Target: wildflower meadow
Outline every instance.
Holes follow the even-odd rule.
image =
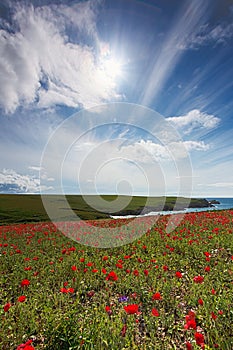
[[[48,349],[52,350],[97,349],[129,350],[136,349],[186,349],[209,349],[232,350],[233,343],[233,210],[220,211],[198,212],[185,214],[174,230],[168,233],[165,228],[170,216],[161,216],[152,227],[130,243],[106,249],[92,246],[81,244],[77,238],[85,235],[86,241],[93,240],[85,229],[72,223],[59,223],[72,231],[69,238],[50,222],[5,225],[0,227],[0,349],[5,350],[19,350]],[[111,227],[119,225],[119,233],[126,219],[103,219],[90,222],[90,224],[109,231]],[[138,236],[138,232],[143,231],[149,216],[136,221],[131,234]],[[174,223],[178,216],[173,214]],[[121,239],[120,235],[111,239]]]

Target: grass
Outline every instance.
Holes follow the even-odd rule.
[[[98,197],[89,195],[84,198],[79,195],[68,195],[66,198],[71,208],[76,215],[83,220],[91,220],[109,218],[109,213],[113,213],[119,211],[119,208],[125,208],[120,212],[127,215],[127,211],[133,211],[137,210],[141,211],[145,205],[155,208],[159,211],[164,209],[168,210],[172,210],[175,205],[180,208],[185,207],[189,205],[189,199],[180,197],[177,202],[177,197],[144,197],[136,196],[132,197],[123,196],[119,196],[117,201],[115,201],[118,196],[110,195],[101,196],[104,201],[102,205],[99,200]],[[40,195],[26,195],[0,194],[0,224],[35,222],[47,221],[50,219],[47,214]],[[44,197],[49,205],[54,209],[55,215],[54,220],[70,220],[70,212],[65,207],[65,197],[57,195],[48,195]],[[200,207],[207,204],[204,199],[198,199],[192,198],[190,204],[195,207]],[[90,205],[88,205],[86,200],[87,198]]]
[[[131,221],[131,233],[135,238],[134,242],[114,248],[102,249],[80,244],[62,234],[49,222],[6,225],[0,227],[0,279],[1,291],[0,302],[2,306],[0,310],[0,346],[1,350],[14,349],[31,339],[33,348],[38,349],[68,350],[75,349],[111,349],[115,350],[148,349],[158,350],[177,349],[212,349],[231,350],[233,341],[233,304],[232,299],[233,251],[232,228],[233,210],[192,213],[186,214],[180,223],[177,215],[172,216],[176,229],[170,233],[166,233],[166,225],[171,216],[161,216],[154,226],[145,230],[147,218]],[[112,227],[118,227],[121,233],[128,220],[100,220],[89,223],[109,233]],[[71,224],[65,224],[74,234],[85,235],[87,240],[91,239],[90,235]],[[132,314],[127,313],[124,307],[130,305]],[[28,286],[21,286],[24,279],[30,282]],[[25,301],[19,302],[19,296],[26,296]],[[204,339],[198,342],[198,335]]]

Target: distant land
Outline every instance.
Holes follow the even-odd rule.
[[[59,195],[43,195],[47,202],[53,210],[53,220],[58,220],[67,221],[72,220],[71,211],[67,208],[65,198],[68,202],[73,214],[83,220],[107,219],[114,215],[124,216],[125,215],[133,215],[146,214],[153,211],[161,211],[182,210],[186,208],[206,208],[218,203],[218,201],[210,201],[200,198],[168,197],[150,197],[132,196],[102,195],[103,202],[100,205],[99,196],[89,195],[84,198],[80,195],[69,195],[65,196]],[[32,222],[51,221],[44,207],[41,195],[31,194],[0,194],[0,225],[15,223],[23,223]]]

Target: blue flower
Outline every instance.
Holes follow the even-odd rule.
[[[121,302],[125,302],[129,299],[128,298],[127,296],[122,296],[118,298],[118,301]]]

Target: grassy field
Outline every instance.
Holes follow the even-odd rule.
[[[144,232],[146,223],[150,217],[132,221],[133,228],[130,234],[142,237],[135,239],[132,243],[115,248],[104,249],[92,248],[78,243],[61,234],[50,222],[5,225],[0,227],[0,325],[0,346],[1,350],[22,349],[28,350],[37,349],[61,350],[88,349],[111,349],[116,350],[149,349],[158,350],[179,349],[232,350],[233,338],[233,295],[233,210],[219,211],[192,213],[186,214],[178,224],[178,215],[172,216],[176,229],[170,233],[166,233],[166,224],[171,216],[161,216],[152,228]],[[124,220],[101,220],[90,222],[95,226],[100,227],[108,232],[111,227],[119,227],[119,232],[128,221]],[[69,228],[79,233],[71,223],[63,223]],[[87,235],[87,240],[92,238]]]
[[[87,196],[88,202],[92,205],[88,205],[81,195],[68,195],[66,198],[71,208],[77,216],[83,220],[91,220],[109,217],[109,213],[113,213],[117,211],[117,207],[116,204],[124,209],[121,214],[127,214],[127,211],[137,210],[141,211],[145,205],[152,207],[159,211],[164,209],[167,210],[172,210],[177,201],[177,197],[142,197],[136,196],[132,197],[123,196],[119,196],[117,204],[115,201],[118,196],[110,195],[102,196],[104,203],[100,205],[98,198],[95,196]],[[44,208],[40,195],[26,195],[0,194],[0,224],[15,223],[34,222],[47,221],[49,218]],[[70,220],[70,215],[67,210],[64,210],[64,197],[57,195],[48,195],[44,198],[50,203],[52,207],[56,208],[56,215],[58,220]],[[206,204],[205,200],[192,198],[190,204],[195,207],[200,207]],[[178,201],[179,208],[187,206],[189,202],[189,199],[180,197]],[[124,203],[130,202],[125,207]]]

